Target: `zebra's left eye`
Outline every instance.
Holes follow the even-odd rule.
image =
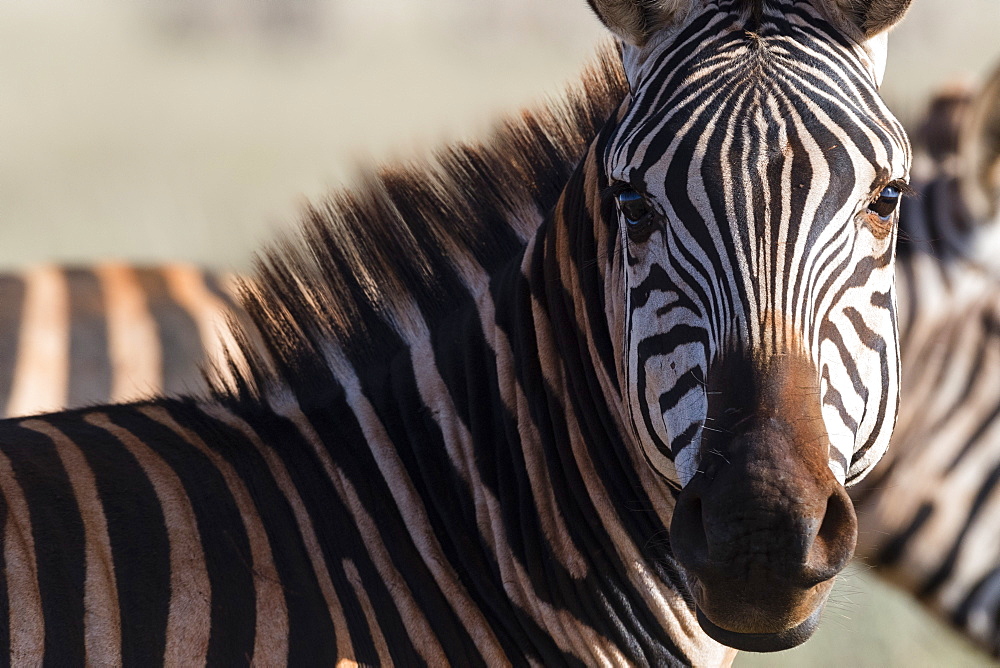
[[[901,195],[900,189],[891,185],[884,188],[877,199],[869,205],[868,210],[879,217],[882,221],[887,221],[897,208]]]
[[[616,197],[619,208],[630,226],[640,226],[646,223],[652,211],[651,207],[644,197],[634,190],[628,189],[619,193]]]

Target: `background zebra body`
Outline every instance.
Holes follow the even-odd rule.
[[[983,122],[1000,111],[1000,69],[975,99],[963,101],[952,94],[936,108],[959,110],[936,122],[930,139],[936,161],[922,183],[914,184],[920,196],[903,201],[898,279],[903,367],[900,414],[890,453],[869,478],[852,491],[861,521],[858,551],[880,573],[914,594],[927,606],[991,652],[1000,657],[1000,272],[997,258],[995,208],[999,202],[995,182],[1000,135]],[[990,206],[969,201],[972,192]]]
[[[9,652],[16,658],[101,663],[123,658],[268,663],[319,656],[369,662],[478,662],[720,664],[733,653],[711,638],[770,651],[800,643],[813,631],[832,579],[853,550],[853,516],[841,483],[862,477],[882,453],[894,415],[896,334],[892,300],[892,208],[881,214],[909,160],[905,135],[877,99],[879,37],[909,4],[877,2],[869,7],[779,2],[720,2],[674,14],[640,4],[600,3],[597,11],[631,44],[623,49],[632,92],[610,62],[573,107],[511,124],[490,148],[462,147],[440,156],[437,167],[391,171],[309,213],[305,244],[268,255],[244,301],[263,346],[242,343],[210,396],[197,400],[164,400],[8,421],[0,429]],[[673,62],[692,52],[721,63],[767,44],[782,55],[758,62],[795,79],[800,61],[781,49],[806,49],[809,68],[820,68],[824,94],[777,115],[793,140],[770,162],[807,173],[793,158],[837,162],[814,187],[834,194],[804,208],[809,224],[833,226],[828,248],[804,233],[798,249],[840,259],[813,296],[827,310],[819,317],[779,287],[791,255],[759,275],[767,316],[747,312],[730,284],[699,304],[712,319],[724,355],[755,354],[746,377],[772,412],[823,367],[823,388],[843,401],[832,407],[851,434],[824,432],[830,413],[813,392],[810,424],[768,411],[765,422],[792,421],[781,439],[767,427],[737,434],[754,457],[717,471],[742,485],[750,523],[715,517],[701,537],[726,543],[734,563],[754,556],[754,534],[761,531],[783,572],[751,565],[739,597],[720,589],[697,543],[670,524],[685,503],[690,530],[695,502],[726,506],[696,466],[717,468],[693,439],[672,438],[659,450],[648,418],[692,424],[708,416],[694,401],[687,415],[634,389],[633,369],[649,370],[642,342],[671,336],[669,303],[652,317],[642,310],[667,293],[650,257],[679,272],[680,263],[627,229],[638,198],[679,207],[683,181],[654,182],[684,159],[660,160],[654,127],[636,133],[677,71],[698,85],[696,61]],[[792,447],[808,435],[807,445],[837,453],[779,462],[792,468],[777,505],[753,484],[770,480],[768,449]],[[707,279],[746,281],[745,248],[700,246],[732,263]],[[785,208],[788,182],[760,171],[771,197],[752,202],[752,213]],[[839,348],[841,368],[810,348],[835,331],[863,338]],[[769,110],[746,128],[746,145],[765,145],[776,122]],[[688,192],[730,156],[699,148],[703,175],[688,175]],[[625,197],[629,169],[642,161],[645,194]],[[802,325],[823,330],[799,350],[784,349]],[[669,136],[700,143],[702,127],[691,126]],[[148,594],[149,613],[140,619],[125,613]],[[778,105],[792,88],[778,86],[763,98]],[[813,142],[833,130],[842,143],[834,148]],[[776,512],[781,526],[767,526],[758,511]],[[749,484],[738,476],[745,464],[755,477]],[[701,381],[714,382],[706,361]]]
[[[916,301],[900,345],[904,346],[900,415],[890,452],[881,466],[852,493],[860,517],[858,554],[877,567],[879,574],[893,580],[992,652],[998,653],[997,614],[1000,609],[1000,548],[998,527],[1000,514],[1000,325],[1000,284],[975,266],[943,264],[933,256],[921,256],[910,262],[899,261],[900,316],[910,310],[907,295]]]
[[[172,395],[204,388],[200,366],[212,360],[221,361],[226,338],[225,319],[237,311],[226,282],[194,267],[181,264],[147,267],[105,263],[86,268],[42,266],[0,277],[0,415],[22,415],[99,403],[130,401],[163,393]]]

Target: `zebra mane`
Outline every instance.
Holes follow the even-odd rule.
[[[753,31],[759,29],[763,16],[765,0],[742,0],[744,10],[748,15],[748,22],[745,27],[746,30]]]
[[[335,191],[305,210],[298,235],[281,239],[257,257],[253,277],[241,283],[240,294],[251,323],[230,322],[237,344],[229,349],[226,368],[209,369],[207,376],[216,397],[257,398],[265,388],[310,382],[320,365],[328,375],[332,354],[360,365],[384,362],[402,345],[398,333],[416,307],[429,326],[453,310],[453,293],[474,287],[455,282],[464,269],[477,264],[491,276],[517,256],[552,207],[592,138],[625,97],[628,90],[616,44],[605,43],[583,75],[564,95],[502,121],[486,141],[454,144],[419,162],[384,167],[364,174],[358,186]]]

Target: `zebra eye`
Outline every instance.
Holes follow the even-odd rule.
[[[900,200],[901,193],[899,188],[890,185],[884,188],[877,199],[869,205],[868,210],[884,221],[888,220],[896,209]]]
[[[633,189],[628,189],[619,193],[616,197],[619,208],[630,226],[637,226],[645,224],[652,210],[645,198]]]

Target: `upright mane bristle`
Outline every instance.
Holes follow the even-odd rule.
[[[627,87],[616,45],[606,43],[581,78],[562,97],[504,120],[485,142],[453,144],[426,160],[403,165],[390,165],[365,174],[357,186],[336,191],[305,211],[298,238],[282,239],[258,256],[254,278],[242,284],[242,301],[252,320],[252,330],[237,333],[238,349],[230,352],[230,368],[210,379],[217,395],[255,396],[273,381],[297,382],[329,364],[328,352],[335,349],[353,361],[385,359],[399,344],[398,330],[405,327],[406,313],[416,304],[424,318],[433,320],[450,310],[452,286],[448,277],[461,265],[477,265],[490,275],[516,256],[552,207],[591,139],[624,98]]]

